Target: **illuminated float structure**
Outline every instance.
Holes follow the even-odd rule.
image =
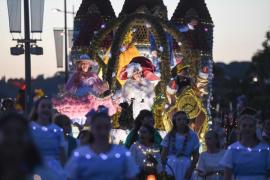
[[[80,8],[75,18],[74,27],[74,46],[72,50],[72,56],[74,60],[84,54],[88,54],[100,66],[95,71],[102,79],[108,83],[111,95],[103,97],[97,97],[101,102],[103,98],[111,98],[114,104],[115,97],[121,97],[121,90],[126,80],[121,77],[124,69],[129,65],[133,58],[143,56],[149,59],[157,67],[150,70],[159,77],[159,82],[155,84],[155,95],[154,104],[152,107],[155,117],[155,125],[157,129],[169,131],[171,127],[171,122],[170,120],[172,113],[178,110],[184,110],[193,121],[195,130],[202,136],[207,129],[211,112],[210,109],[212,69],[213,22],[208,11],[204,0],[181,0],[178,5],[170,21],[167,16],[167,9],[162,0],[126,0],[122,10],[117,18],[109,1],[110,0],[83,0]],[[176,85],[178,92],[171,97],[175,98],[174,104],[168,96],[168,91],[174,87],[169,84],[175,78],[172,74],[181,72],[188,68],[190,83],[181,89]],[[58,111],[65,114],[70,115],[68,111],[72,111],[79,102],[72,104],[58,103],[54,101],[55,106]],[[114,110],[114,128],[122,128],[121,122],[119,125],[118,119],[121,115],[117,104]],[[74,69],[75,61],[71,61],[70,69]],[[195,19],[197,20],[196,27],[190,23]],[[65,99],[67,95],[62,95],[58,100]],[[85,100],[86,96],[75,98]],[[138,62],[144,67],[145,62]],[[74,119],[84,117],[71,117]],[[82,112],[81,115],[85,114],[88,112]]]

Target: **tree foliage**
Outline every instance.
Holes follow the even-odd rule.
[[[244,76],[233,77],[232,74],[235,73],[231,71],[234,69],[239,69],[238,74],[243,72],[239,71],[244,69],[234,68],[229,66],[244,66],[245,63],[241,63],[237,65],[236,63],[232,63],[228,65],[222,64],[216,64],[214,68],[214,72],[215,76],[214,81],[214,104],[219,103],[222,109],[228,110],[229,103],[232,102],[235,110],[236,104],[236,100],[238,96],[243,95],[247,96],[247,101],[246,105],[262,111],[264,116],[270,117],[270,113],[268,109],[270,105],[270,42],[270,32],[267,32],[265,41],[262,44],[262,49],[255,53],[251,60],[249,67],[245,69]]]

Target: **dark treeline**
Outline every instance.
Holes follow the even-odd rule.
[[[42,89],[46,94],[46,95],[50,97],[57,94],[59,90],[59,87],[64,85],[64,73],[62,72],[58,72],[52,77],[46,78],[42,75],[37,76],[37,78],[33,79],[32,83],[32,89]],[[5,98],[10,97],[15,98],[20,88],[21,87],[22,87],[24,82],[23,79],[11,79],[5,80],[7,79],[3,78],[0,81],[0,98]]]
[[[229,104],[231,103],[234,111],[236,108],[237,102],[237,98],[241,96],[245,96],[245,105],[249,106],[268,114],[268,116],[270,115],[267,109],[270,105],[270,46],[270,32],[267,32],[265,41],[262,44],[262,48],[252,57],[251,62],[233,62],[227,65],[223,63],[216,63],[214,67],[214,74],[215,76],[213,84],[214,94],[214,100],[213,104],[219,103],[222,110],[229,110]]]

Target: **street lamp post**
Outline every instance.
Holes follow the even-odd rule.
[[[64,32],[65,40],[64,42],[65,46],[64,44],[65,49],[64,47],[65,51],[64,49],[65,63],[65,82],[69,81],[68,80],[68,74],[69,76],[68,68],[68,61],[67,46],[67,9],[66,0],[64,0]]]
[[[26,85],[25,98],[25,112],[28,114],[30,112],[30,108],[32,104],[31,84],[31,64],[30,45],[30,32],[29,13],[29,0],[24,0],[24,30],[25,38],[24,42],[25,46],[25,81]]]
[[[37,41],[41,41],[41,39],[30,39],[30,33],[40,33],[42,32],[43,19],[44,7],[44,0],[40,0],[30,1],[29,5],[29,0],[7,0],[8,11],[9,19],[10,33],[21,33],[21,2],[23,2],[24,10],[24,38],[16,39],[13,38],[12,40],[17,41],[17,45],[15,47],[11,47],[10,50],[11,55],[18,55],[25,54],[25,83],[26,87],[25,92],[25,114],[28,114],[30,111],[32,103],[31,78],[31,54],[38,55],[42,55],[44,50],[36,45]],[[31,32],[30,31],[30,6],[31,4]]]

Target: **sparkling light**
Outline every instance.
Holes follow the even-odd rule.
[[[107,26],[104,24],[102,24],[101,27],[103,29]]]
[[[44,131],[48,131],[48,128],[46,127],[42,127],[43,132]]]
[[[75,157],[79,157],[80,156],[79,152],[76,152],[75,150],[74,155]]]
[[[86,154],[85,158],[86,156],[86,159],[91,159],[92,156],[90,154]]]
[[[119,153],[116,153],[115,156],[118,160],[121,156]]]
[[[128,151],[124,154],[129,157],[130,155],[131,157],[131,152]]]
[[[108,158],[109,157],[105,154],[100,154],[101,159],[103,160],[107,160]]]

